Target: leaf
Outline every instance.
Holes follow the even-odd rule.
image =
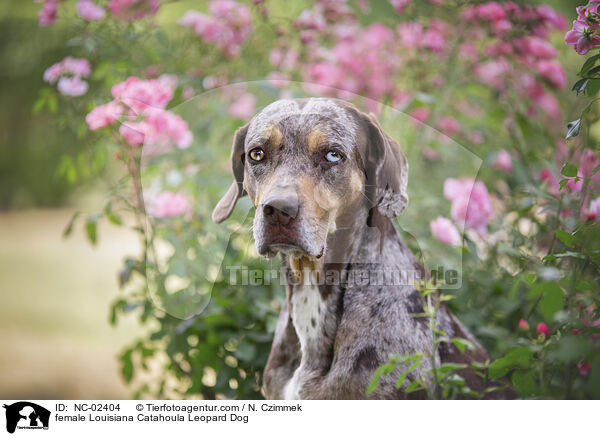
[[[95,245],[97,241],[97,227],[98,219],[100,218],[100,214],[94,213],[88,216],[86,220],[85,227],[85,231],[89,241],[93,245]]]
[[[528,371],[516,371],[512,376],[511,380],[513,385],[520,395],[524,398],[534,396],[537,390],[537,385],[535,381],[534,373],[533,369]]]
[[[121,371],[124,378],[127,383],[131,382],[134,374],[134,368],[131,356],[133,351],[128,350],[121,355],[122,370]]]
[[[373,393],[377,388],[378,387],[380,378],[384,369],[385,365],[378,367],[373,376],[369,385],[367,389],[367,396]]]
[[[408,393],[422,389],[423,388],[419,385],[421,384],[420,380],[415,380],[408,386],[405,392]]]
[[[572,91],[575,91],[578,95],[582,92],[584,92],[589,82],[589,79],[585,78],[577,81],[572,88]]]
[[[574,165],[569,163],[565,163],[567,164],[564,164],[561,170],[561,174],[565,176],[566,177],[577,177],[577,167]]]
[[[399,377],[396,383],[396,388],[399,389],[401,388],[403,384],[406,377],[406,373],[402,373]]]
[[[570,233],[560,229],[556,231],[556,235],[559,240],[566,246],[569,248],[573,248],[574,243],[576,242],[576,238],[570,234]]]
[[[567,124],[568,131],[567,132],[566,139],[569,139],[575,137],[579,135],[581,123],[581,119],[577,119]]]
[[[554,314],[559,311],[563,308],[563,293],[561,288],[555,283],[548,283],[552,285],[546,292],[545,290],[544,296],[539,305],[539,310],[546,320],[550,322],[553,321]]]
[[[591,79],[585,88],[586,92],[587,90],[587,95],[591,97],[596,95],[600,89],[600,79],[593,79],[592,81]]]
[[[588,71],[587,75],[591,76],[596,75],[599,71],[600,73],[600,66],[595,66]]]
[[[596,61],[600,58],[600,54],[598,54],[588,58],[584,63],[580,71],[580,76],[585,76],[594,65]]]
[[[79,211],[76,211],[72,216],[69,221],[62,234],[63,238],[67,238],[72,232],[74,224],[80,213]]]
[[[452,343],[458,348],[462,355],[465,352],[467,348],[471,351],[475,351],[475,346],[472,342],[468,340],[463,338],[456,337],[452,339]]]

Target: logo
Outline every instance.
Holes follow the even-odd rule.
[[[8,405],[2,405],[6,410],[6,428],[9,433],[14,433],[15,429],[42,429],[47,430],[49,425],[50,411],[43,407],[31,402],[21,401]]]

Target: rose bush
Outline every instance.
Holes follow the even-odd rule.
[[[187,3],[155,0],[66,1],[44,0],[39,15],[39,26],[72,25],[71,56],[49,67],[43,78],[51,87],[40,96],[39,107],[61,94],[58,116],[88,141],[91,152],[113,156],[105,165],[95,165],[92,171],[108,175],[114,186],[102,211],[75,215],[66,232],[81,218],[91,243],[96,243],[99,219],[130,227],[141,236],[141,256],[126,259],[118,280],[124,289],[112,307],[112,322],[133,311],[150,333],[123,351],[121,358],[124,379],[139,383],[138,396],[261,398],[261,378],[283,293],[277,280],[248,281],[243,270],[273,268],[254,253],[249,235],[249,205],[242,203],[227,226],[213,226],[209,213],[229,183],[227,158],[233,132],[259,109],[279,97],[317,95],[348,99],[377,114],[385,129],[400,142],[410,161],[409,208],[396,222],[412,249],[433,271],[437,266],[461,272],[457,284],[438,282],[451,307],[495,358],[478,368],[489,379],[507,378],[523,398],[598,398],[600,391],[599,194],[598,113],[592,101],[585,107],[584,116],[565,127],[572,97],[565,88],[575,72],[564,69],[570,44],[581,55],[600,46],[598,1],[577,9],[573,30],[567,31],[567,18],[546,4],[445,0],[380,2],[332,0],[285,2],[211,0],[202,11],[188,9]],[[588,57],[573,90],[592,98],[600,89],[599,54]],[[64,161],[59,173],[72,177],[90,170],[85,159]],[[456,377],[452,389],[440,389],[455,395]]]

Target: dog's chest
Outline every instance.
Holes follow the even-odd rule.
[[[294,373],[293,377],[289,380],[284,389],[284,399],[299,399],[302,386],[306,380],[310,375],[310,371],[311,364],[315,364],[320,357],[320,348],[323,347],[325,319],[327,312],[327,307],[325,302],[322,298],[318,288],[313,285],[302,285],[295,288],[291,297],[291,318],[299,340],[301,356],[300,364]]]

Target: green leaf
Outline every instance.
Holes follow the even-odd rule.
[[[568,131],[567,132],[566,139],[569,139],[575,137],[579,135],[581,123],[581,119],[577,119],[567,124]]]
[[[456,337],[452,339],[452,343],[458,348],[462,355],[464,353],[467,348],[471,351],[475,351],[476,347],[475,346],[472,342],[468,340],[463,338]]]
[[[592,97],[596,95],[600,89],[600,79],[594,79],[589,81],[589,82],[585,88],[586,91],[588,96]]]
[[[399,377],[396,383],[396,388],[399,389],[401,388],[403,384],[406,377],[406,373],[402,373]]]
[[[576,177],[577,175],[577,167],[574,165],[569,163],[565,163],[561,170],[561,174],[565,176],[566,177]]]
[[[373,376],[369,385],[367,389],[367,396],[373,393],[377,388],[378,387],[380,378],[384,369],[385,365],[378,367]]]
[[[124,378],[127,383],[131,382],[134,374],[134,368],[132,360],[132,350],[128,350],[122,354],[121,357],[122,370],[121,371]]]
[[[594,67],[587,72],[587,75],[590,76],[596,75],[599,71],[600,73],[600,66],[595,66],[597,67]]]
[[[97,241],[97,227],[98,219],[100,218],[100,214],[94,213],[88,216],[85,223],[85,231],[88,239],[92,245],[95,245]]]
[[[583,64],[579,74],[581,76],[586,76],[590,70],[594,66],[596,61],[600,58],[600,54],[598,54],[588,58]]]
[[[575,91],[578,95],[582,92],[584,92],[589,82],[589,79],[585,78],[577,81],[572,88],[572,91]]]
[[[535,374],[533,370],[526,371],[515,371],[511,379],[513,385],[520,395],[524,398],[534,396],[537,390],[537,386],[534,375]]]
[[[72,232],[74,224],[80,214],[79,210],[73,214],[63,232],[63,238],[65,238],[69,236]]]
[[[420,380],[415,380],[408,386],[405,392],[408,393],[409,393],[422,389],[421,383]]]
[[[544,296],[539,305],[539,310],[546,320],[550,322],[553,321],[554,314],[559,311],[563,308],[563,294],[562,290],[558,284],[554,283],[548,283],[548,285],[552,285],[544,292]]]
[[[566,246],[569,248],[573,248],[574,243],[576,242],[576,238],[570,234],[570,233],[560,229],[556,231],[556,235],[559,240]]]

